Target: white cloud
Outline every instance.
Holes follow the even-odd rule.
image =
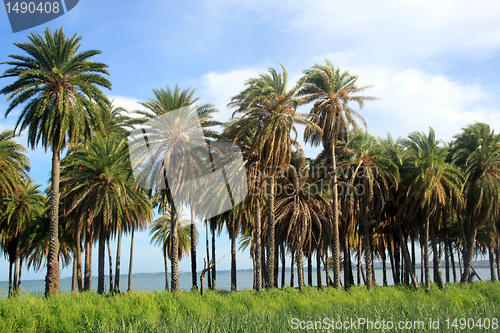
[[[130,112],[133,112],[139,110],[146,110],[143,106],[139,104],[140,101],[134,98],[116,95],[117,96],[109,96],[109,99],[113,101],[113,105],[116,107],[121,107]]]

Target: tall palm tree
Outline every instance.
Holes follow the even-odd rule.
[[[439,251],[438,253],[434,235],[436,225],[430,226],[430,222],[440,207],[446,206],[452,201],[458,202],[461,201],[462,178],[460,170],[455,166],[445,162],[448,151],[447,147],[441,147],[436,139],[434,130],[430,127],[429,134],[414,132],[403,142],[407,149],[412,170],[411,175],[411,179],[407,194],[409,204],[413,205],[414,209],[420,209],[424,218],[423,239],[424,252],[425,284],[427,290],[430,290],[429,261],[429,233],[430,231],[434,255],[435,266],[438,270],[437,275],[439,288],[444,289],[440,268]]]
[[[182,192],[182,188],[171,189],[166,178],[168,170],[175,170],[180,179],[191,179],[193,175],[187,175],[196,168],[199,161],[190,150],[190,145],[193,138],[199,139],[198,124],[203,128],[205,138],[211,138],[216,137],[216,132],[211,127],[220,124],[212,119],[212,114],[217,111],[210,103],[196,107],[192,106],[199,98],[193,99],[194,90],[187,89],[182,91],[176,86],[173,93],[167,85],[167,90],[161,89],[153,90],[155,98],[141,104],[148,110],[136,112],[144,117],[135,123],[147,122],[150,133],[148,135],[148,142],[151,152],[146,153],[135,150],[131,153],[138,155],[138,162],[132,166],[135,170],[148,157],[154,162],[147,166],[148,168],[144,174],[151,175],[162,175],[162,183],[166,185],[165,189],[154,186],[160,197],[165,196],[171,209],[172,219],[172,234],[171,238],[172,258],[171,262],[172,270],[172,290],[179,290],[177,230],[178,216],[173,200],[173,189],[177,193]],[[184,107],[183,112],[178,113],[178,117],[171,124],[166,124],[160,116]],[[186,200],[188,204],[192,204],[191,200]],[[195,194],[190,194],[191,199]]]
[[[486,123],[476,123],[463,129],[463,132],[456,136],[452,146],[452,152],[454,155],[454,163],[462,169],[466,177],[464,185],[465,208],[466,218],[464,220],[468,222],[468,226],[464,251],[464,269],[461,279],[461,283],[466,283],[469,279],[475,243],[475,239],[478,227],[484,224],[491,224],[490,220],[497,217],[500,208],[498,198],[500,195],[500,175],[499,171],[500,163],[500,136],[495,134]],[[491,236],[488,247],[491,249]]]
[[[4,205],[0,219],[0,231],[2,234],[2,247],[8,256],[9,260],[9,296],[17,287],[18,263],[20,252],[19,244],[21,235],[32,221],[43,213],[45,206],[46,199],[39,189],[40,185],[34,184],[32,180],[25,177],[19,187],[19,192],[15,199],[9,199],[4,201]],[[12,269],[15,264],[14,281],[12,279]]]
[[[166,207],[162,216],[155,220],[150,231],[150,235],[152,235],[151,243],[162,246],[162,250],[164,258],[166,283],[165,290],[169,289],[167,256],[171,260],[171,227],[172,219],[170,207]],[[194,226],[192,225],[190,220],[184,218],[183,210],[178,211],[179,216],[179,220],[177,233],[179,238],[178,245],[178,251],[179,260],[181,260],[184,256],[189,254],[191,241],[191,231]],[[197,244],[198,236],[197,230],[194,234],[195,236],[194,243]]]
[[[340,289],[340,274],[339,253],[340,249],[339,230],[339,220],[336,153],[337,141],[341,141],[348,137],[350,129],[358,129],[356,118],[366,127],[366,123],[359,113],[349,106],[349,102],[356,102],[360,109],[364,106],[364,102],[368,100],[375,100],[375,97],[354,95],[372,86],[357,87],[358,76],[352,75],[347,71],[341,72],[339,68],[335,68],[329,61],[325,59],[326,65],[315,64],[311,69],[304,70],[306,82],[299,94],[307,103],[315,102],[310,112],[317,117],[316,123],[322,130],[322,136],[305,130],[304,135],[305,142],[315,145],[322,143],[325,152],[331,156],[331,165],[334,172],[332,181],[333,189],[333,239],[332,244],[333,255],[334,287]]]
[[[43,37],[33,33],[28,37],[29,43],[13,43],[27,55],[10,55],[11,60],[2,63],[13,66],[3,72],[2,78],[17,78],[17,80],[0,90],[0,94],[7,94],[10,103],[6,111],[6,116],[18,106],[24,105],[16,124],[16,130],[28,129],[28,144],[34,149],[40,142],[45,149],[52,148],[52,170],[51,174],[52,192],[50,196],[50,219],[51,241],[47,269],[45,293],[51,295],[59,292],[59,266],[57,258],[60,160],[60,151],[67,146],[76,147],[82,138],[87,139],[91,138],[93,128],[100,123],[100,115],[95,103],[102,106],[106,104],[107,100],[98,87],[111,88],[111,83],[100,74],[109,74],[105,64],[94,62],[89,59],[102,52],[94,50],[79,52],[81,36],[66,37],[62,28],[53,33],[47,28]]]
[[[3,198],[7,196],[12,197],[16,194],[21,182],[21,178],[26,178],[30,163],[26,155],[26,151],[25,147],[15,142],[13,139],[15,135],[13,130],[7,130],[0,133],[0,207],[2,207]]]
[[[268,179],[269,188],[268,195],[267,265],[267,274],[266,281],[268,287],[274,287],[275,239],[274,194],[277,178],[276,174],[287,169],[291,159],[292,145],[299,146],[298,142],[291,136],[293,132],[296,138],[297,132],[294,125],[301,124],[306,126],[306,132],[321,136],[321,131],[318,126],[309,120],[309,115],[295,112],[301,102],[297,97],[297,93],[302,86],[304,79],[288,91],[288,73],[282,65],[283,73],[279,73],[273,68],[269,68],[269,74],[262,74],[258,77],[250,79],[245,83],[246,87],[242,92],[232,98],[232,102],[227,107],[236,108],[235,113],[242,113],[241,117],[233,125],[241,129],[234,139],[235,144],[243,136],[247,135],[248,129],[254,129],[255,133],[252,142],[251,151],[259,154],[258,164],[262,175]],[[258,248],[256,258],[260,257]]]
[[[88,220],[92,221],[94,229],[99,240],[99,256],[98,293],[104,293],[104,266],[106,241],[111,233],[117,229],[117,223],[131,223],[135,221],[151,221],[151,206],[145,195],[144,191],[136,186],[131,172],[126,139],[112,135],[104,136],[98,135],[90,146],[86,147],[82,146],[79,150],[67,156],[63,161],[63,167],[61,181],[61,188],[64,189],[62,201],[68,206],[67,211]]]

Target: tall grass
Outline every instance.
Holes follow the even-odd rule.
[[[70,294],[66,293],[49,298],[33,295],[26,295],[0,300],[0,332],[7,332],[287,332],[291,331],[292,318],[303,321],[322,321],[324,317],[334,321],[364,318],[374,321],[424,321],[427,326],[414,332],[433,332],[448,331],[444,322],[447,318],[500,318],[500,282],[486,282],[467,285],[449,284],[444,292],[433,287],[429,293],[408,289],[402,286],[376,287],[369,291],[362,287],[354,287],[347,291],[330,289],[319,290],[307,287],[300,291],[290,288],[282,290],[276,289],[258,294],[253,291],[245,291],[233,293],[207,291],[203,298],[196,291],[173,294],[169,292],[137,292],[106,296],[90,293]],[[440,330],[430,329],[428,325],[430,319],[435,320],[440,319]],[[374,331],[359,326],[355,332]]]

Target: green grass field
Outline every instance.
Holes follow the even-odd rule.
[[[371,292],[362,287],[353,287],[348,291],[328,289],[319,290],[307,287],[300,291],[290,288],[283,290],[277,289],[256,294],[253,290],[234,293],[208,291],[203,298],[198,292],[182,292],[175,294],[168,292],[135,292],[103,297],[94,293],[62,294],[48,299],[38,296],[26,295],[0,300],[0,332],[245,332],[287,332],[291,331],[326,332],[375,332],[446,332],[450,331],[475,332],[499,332],[500,308],[500,282],[479,282],[469,285],[449,284],[443,292],[434,287],[429,293],[407,289],[403,287],[375,287]],[[337,321],[356,323],[348,329],[335,330],[327,325],[341,325]],[[401,320],[405,326],[424,325],[417,328],[400,330],[395,328]],[[466,326],[461,330],[459,320],[453,325],[453,318],[465,318]],[[358,325],[360,318],[373,322],[373,330],[368,324]],[[384,320],[386,328],[376,329],[378,324],[382,325]],[[480,328],[488,323],[490,329]],[[316,329],[301,330],[308,326]],[[473,325],[469,318],[475,319]],[[394,327],[391,331],[389,321]]]

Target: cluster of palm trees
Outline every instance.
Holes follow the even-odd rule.
[[[193,89],[153,89],[154,98],[142,103],[144,110],[131,112],[114,106],[100,89],[111,89],[106,65],[90,61],[101,51],[92,50],[78,53],[80,38],[66,36],[61,28],[54,33],[47,29],[44,35],[30,34],[28,43],[15,43],[26,55],[10,55],[9,67],[1,77],[16,79],[0,91],[9,97],[6,116],[17,108],[21,109],[16,126],[17,131],[27,130],[28,146],[52,149],[52,168],[50,184],[45,197],[28,176],[29,166],[25,148],[14,141],[14,131],[0,133],[0,244],[10,263],[9,292],[19,289],[23,262],[36,269],[47,265],[46,295],[58,293],[60,260],[65,265],[73,264],[73,291],[91,290],[92,245],[98,243],[98,293],[105,293],[106,245],[109,267],[109,292],[119,292],[121,238],[124,233],[132,234],[129,275],[131,271],[134,232],[151,226],[152,242],[161,246],[165,261],[166,289],[179,291],[178,261],[185,255],[191,255],[192,285],[197,288],[196,250],[198,239],[195,220],[204,220],[207,228],[207,258],[210,288],[216,288],[215,234],[226,227],[231,241],[231,289],[237,290],[236,257],[238,237],[241,249],[249,247],[254,267],[254,289],[278,287],[279,266],[281,262],[281,287],[284,282],[286,254],[292,258],[292,285],[296,265],[299,289],[304,285],[304,259],[308,264],[308,284],[312,285],[312,260],[316,258],[317,286],[323,287],[322,270],[326,273],[326,286],[348,287],[354,284],[352,259],[357,258],[357,284],[363,280],[368,288],[374,285],[374,257],[380,258],[383,266],[383,284],[387,285],[386,260],[389,255],[394,282],[430,287],[429,249],[433,255],[433,280],[441,288],[451,280],[449,266],[456,282],[455,262],[459,263],[462,283],[470,282],[474,254],[489,252],[492,281],[496,279],[495,260],[498,271],[500,216],[500,138],[487,124],[479,123],[468,126],[449,143],[437,140],[432,129],[427,133],[412,133],[406,139],[378,138],[358,127],[366,127],[365,121],[352,105],[362,108],[365,102],[376,98],[359,94],[369,87],[358,87],[356,76],[336,68],[328,61],[304,71],[304,76],[291,88],[286,70],[277,71],[273,69],[247,81],[244,88],[227,106],[235,110],[232,119],[224,124],[213,119],[217,109],[211,104],[197,106]],[[185,146],[193,118],[199,119],[206,142],[230,142],[242,152],[250,192],[244,200],[220,215],[206,219],[202,208],[216,201],[212,194],[187,191],[184,206],[190,207],[191,220],[186,220],[173,198],[180,189],[163,179],[164,186],[141,188],[132,170],[137,167],[146,168],[146,175],[165,175],[175,160],[175,170],[180,174],[195,170],[197,162],[213,162],[188,156]],[[152,133],[150,145],[161,147],[161,162],[148,166],[131,164],[127,136],[146,123],[154,127],[156,118],[184,107],[189,112],[167,130],[159,124]],[[315,159],[307,158],[297,138],[297,124],[304,129],[304,143],[324,148]],[[422,275],[418,281],[415,250],[418,245],[422,252]],[[114,281],[110,243],[112,237],[117,239]],[[309,113],[296,112],[304,104],[311,106]],[[441,260],[444,256],[446,278],[441,277]],[[209,248],[209,227],[212,234],[212,254]],[[160,217],[152,224],[154,208]],[[171,260],[170,286],[167,257]]]

